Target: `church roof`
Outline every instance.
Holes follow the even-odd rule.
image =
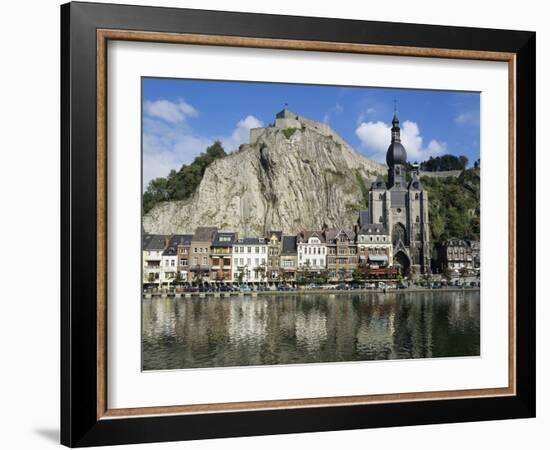
[[[357,234],[368,235],[386,235],[388,234],[386,229],[384,225],[382,224],[372,224],[366,223],[362,225]]]
[[[385,190],[387,189],[387,185],[385,181],[383,176],[379,175],[371,185],[371,189],[380,190]]]
[[[409,181],[409,186],[408,186],[410,190],[422,190],[423,188],[422,184],[416,173],[414,173],[410,182]]]
[[[341,228],[336,228],[334,229],[329,229],[325,231],[326,241],[329,242],[335,241],[338,236],[342,233],[346,234],[347,238],[352,241],[355,239],[355,234],[352,230]]]
[[[386,161],[389,167],[391,167],[397,164],[404,165],[407,163],[407,155],[406,151],[404,147],[401,143],[400,134],[399,121],[396,110],[392,120],[392,130],[391,128],[392,137],[390,146],[388,148],[386,155]]]
[[[386,161],[389,167],[398,164],[405,165],[407,162],[407,154],[405,149],[403,145],[399,142],[395,141],[396,142],[392,142],[388,148],[386,156]]]

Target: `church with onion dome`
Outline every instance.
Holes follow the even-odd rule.
[[[403,274],[413,274],[428,273],[430,269],[430,236],[428,206],[428,193],[423,187],[419,177],[418,169],[408,170],[406,150],[401,141],[398,115],[395,111],[392,122],[391,141],[386,154],[386,160],[388,167],[387,182],[384,177],[380,176],[372,183],[369,193],[369,208],[364,217],[371,224],[381,224],[387,231],[391,238],[394,265],[399,266]]]

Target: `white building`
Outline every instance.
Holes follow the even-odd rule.
[[[175,235],[170,238],[166,247],[162,253],[160,267],[161,265],[160,276],[160,282],[161,286],[167,286],[171,285],[176,278],[178,265],[177,259],[178,259],[177,247],[179,242],[180,237],[179,235]]]
[[[161,277],[161,266],[162,254],[166,246],[167,240],[167,236],[163,235],[157,235],[143,234],[142,251],[142,264],[143,284],[154,284],[160,287]]]
[[[268,242],[263,238],[240,238],[235,241],[233,247],[232,282],[254,283],[267,281],[268,249]]]
[[[313,270],[317,271],[326,269],[326,263],[327,247],[324,235],[321,231],[305,231],[298,234],[297,239],[298,269],[301,270]]]
[[[390,236],[383,224],[377,224],[363,223],[357,230],[357,246],[360,264],[367,264],[372,267],[380,267],[393,266],[393,247]]]

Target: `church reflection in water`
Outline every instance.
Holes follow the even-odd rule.
[[[438,292],[377,294],[373,293],[353,294],[309,294],[277,296],[214,298],[165,298],[143,299],[143,370],[149,370],[324,362],[476,356],[480,353],[480,312],[478,291],[452,292]]]

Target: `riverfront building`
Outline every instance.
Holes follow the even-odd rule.
[[[149,235],[147,234],[143,236],[142,249],[142,264],[143,284],[153,284],[160,285],[161,266],[162,254],[167,244],[168,236],[162,235]]]
[[[177,267],[180,280],[184,282],[188,282],[192,281],[191,276],[190,268],[191,262],[190,258],[191,250],[191,243],[193,238],[193,234],[186,234],[182,235],[177,235],[179,239],[177,245],[178,265]]]
[[[327,248],[326,266],[328,270],[328,279],[334,281],[338,280],[342,281],[351,279],[353,272],[357,267],[358,258],[357,253],[356,236],[354,231],[349,230],[343,229],[330,229],[325,232]]]
[[[360,223],[357,228],[357,241],[358,263],[361,265],[367,265],[374,268],[393,266],[393,246],[389,235],[383,224]]]
[[[280,270],[281,266],[280,262],[280,258],[282,246],[282,231],[270,231],[267,235],[268,251],[267,277],[269,281],[278,281],[280,278]]]
[[[191,275],[191,281],[198,282],[206,281],[209,279],[210,269],[210,250],[213,238],[217,231],[217,227],[198,227],[195,232],[191,241],[191,248],[190,253],[191,265],[190,269]]]
[[[474,241],[452,238],[442,242],[438,249],[438,257],[439,269],[444,273],[458,274],[463,271],[473,272],[480,269],[480,246],[478,241]]]
[[[298,265],[297,240],[297,236],[282,236],[282,243],[280,261],[281,277],[282,281],[294,281],[296,278],[296,273]]]
[[[160,282],[161,286],[165,284],[171,284],[176,278],[178,272],[177,265],[177,248],[180,236],[181,235],[173,235],[168,241],[166,247],[162,253],[161,259]]]
[[[326,261],[327,249],[325,236],[322,231],[303,231],[297,235],[298,268],[303,271],[311,271],[318,272],[326,268]]]
[[[232,232],[223,232],[217,231],[214,235],[211,246],[210,276],[209,279],[215,281],[225,282],[232,281],[233,274],[232,271],[232,262],[233,246],[237,237],[237,234]]]
[[[236,282],[265,282],[267,279],[267,269],[268,245],[265,238],[246,237],[237,239],[233,246],[233,251],[232,280]]]

